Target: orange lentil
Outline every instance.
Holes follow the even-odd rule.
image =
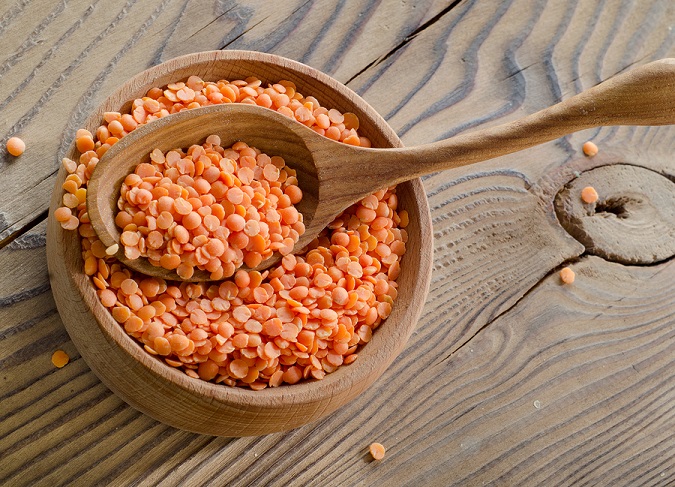
[[[131,315],[131,312],[128,307],[124,306],[117,306],[112,309],[112,315],[115,320],[120,323],[124,323]]]
[[[95,147],[95,145],[92,137],[91,134],[88,135],[77,137],[76,142],[76,146],[78,150],[82,153],[93,150]]]
[[[67,353],[61,350],[56,350],[52,355],[51,360],[54,366],[58,368],[62,368],[67,365],[70,359]]]
[[[156,350],[158,354],[165,356],[170,355],[172,350],[170,342],[164,337],[156,337],[153,341],[154,346],[154,350]]]
[[[596,144],[590,141],[588,141],[583,144],[582,149],[585,155],[589,157],[592,157],[596,155],[599,151],[599,150]]]
[[[591,204],[597,202],[599,196],[596,190],[593,187],[589,186],[582,189],[581,194],[581,198],[584,203]]]
[[[565,284],[571,284],[574,282],[575,278],[575,274],[570,267],[566,267],[561,270],[559,274],[562,282]]]
[[[15,156],[19,156],[23,154],[26,148],[25,142],[18,137],[12,137],[6,141],[6,146],[7,150],[11,155]]]
[[[117,297],[115,293],[108,289],[104,289],[99,294],[99,298],[103,306],[110,308],[110,307],[114,306],[117,301]]]
[[[57,221],[61,223],[67,222],[71,219],[72,213],[70,209],[66,207],[60,207],[54,211],[54,216]]]
[[[356,354],[350,354],[352,355],[347,355],[344,359],[343,364],[347,365],[354,362],[357,359],[358,355]]]
[[[302,198],[302,193],[301,189],[297,186],[293,185],[290,185],[285,188],[284,193],[289,196],[290,200],[292,204],[296,204],[300,202]]]
[[[236,359],[231,362],[229,366],[229,371],[232,377],[239,379],[244,378],[248,374],[249,368],[248,364],[244,360],[240,359]]]
[[[372,443],[369,447],[369,451],[371,455],[374,460],[381,460],[384,458],[385,454],[385,448],[382,444],[378,443]]]
[[[178,269],[185,276],[199,264],[219,279],[233,276],[221,282],[191,284],[153,279],[127,269],[113,257],[119,248],[105,249],[93,232],[86,211],[86,187],[94,165],[106,150],[139,125],[176,112],[222,101],[256,103],[297,119],[330,138],[369,147],[370,141],[358,135],[359,122],[355,115],[321,107],[316,99],[298,93],[294,84],[286,81],[265,86],[258,80],[208,82],[192,76],[187,81],[150,89],[144,98],[133,101],[129,112],[105,112],[101,126],[93,132],[82,130],[76,133],[76,146],[86,150],[77,162],[65,158],[62,165],[69,175],[63,190],[63,207],[54,212],[64,229],[80,229],[83,258],[100,300],[117,322],[149,352],[193,378],[256,390],[318,379],[357,359],[357,350],[372,338],[374,331],[392,311],[400,262],[406,251],[408,212],[399,208],[395,188],[379,191],[346,210],[308,247],[311,251],[302,255],[287,254],[279,265],[264,273],[237,270],[232,262],[242,260],[249,265],[270,255],[272,245],[285,254],[304,229],[300,214],[292,207],[303,199],[295,171],[278,156],[268,156],[240,141],[230,148],[220,147],[220,137],[209,136],[204,144],[167,152],[151,151],[150,159],[125,180],[128,187],[123,206],[114,219],[122,231],[125,254],[139,257],[141,249],[164,267]]]
[[[66,158],[62,158],[62,164],[67,173],[72,174],[76,172],[78,164],[74,161],[70,159]]]
[[[408,226],[409,220],[409,216],[407,211],[406,210],[402,210],[399,214],[400,221],[399,225],[401,228],[405,228]]]

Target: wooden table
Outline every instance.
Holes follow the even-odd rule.
[[[435,263],[430,293],[418,328],[400,357],[377,383],[352,404],[320,422],[282,434],[240,439],[200,436],[163,425],[129,407],[98,381],[69,340],[51,297],[45,255],[45,221],[56,170],[77,128],[108,93],[130,76],[158,62],[190,52],[215,49],[253,49],[287,56],[323,70],[357,91],[385,117],[408,146],[521,117],[589,87],[630,67],[675,54],[675,4],[670,0],[490,0],[374,2],[156,0],[108,2],[101,0],[6,0],[0,7],[0,131],[3,141],[17,133],[27,142],[27,152],[17,160],[2,152],[0,160],[0,305],[0,484],[5,485],[510,485],[663,485],[675,483],[675,369],[675,190],[675,128],[613,128],[588,131],[476,167],[433,175],[424,180],[434,221]],[[598,186],[602,205],[585,217],[608,223],[583,246],[560,225],[555,209],[556,194],[571,182],[566,213],[577,200],[579,184]],[[385,445],[388,453],[382,462],[371,461],[366,449],[373,440]],[[66,350],[72,362],[56,370],[49,359],[56,348]],[[557,271],[569,264],[578,276],[573,285],[562,285]],[[601,148],[596,158],[584,157],[579,148],[590,138]]]

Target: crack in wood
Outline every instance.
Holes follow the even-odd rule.
[[[49,281],[33,288],[29,289],[16,293],[4,298],[0,298],[0,308],[8,307],[23,301],[29,300],[50,290],[51,288]]]
[[[18,230],[10,233],[0,241],[0,249],[5,247],[14,241],[19,237],[26,233],[39,224],[47,219],[49,210],[47,207],[46,209],[41,212],[33,218],[28,221],[25,225],[20,226]],[[53,173],[42,179],[43,180],[53,175]],[[19,223],[21,223],[21,221],[14,223],[14,226]],[[5,231],[10,228],[12,227],[7,227]]]
[[[43,231],[38,233],[28,232],[16,238],[6,246],[8,249],[15,250],[28,250],[41,248],[46,246],[46,232]],[[42,220],[35,228],[43,223],[46,223],[46,220]]]
[[[246,29],[231,40],[227,42],[219,48],[219,50],[223,50],[242,37],[250,31],[256,27],[269,18],[269,16],[267,16],[247,29]]]
[[[532,63],[528,65],[521,68],[516,69],[515,71],[509,74],[505,77],[501,79],[501,81],[505,81],[518,75],[523,73],[526,70],[533,66],[537,65],[539,63]]]
[[[274,53],[279,45],[283,43],[304,21],[313,6],[313,0],[307,0],[297,7],[280,22],[272,32],[268,32],[264,36],[249,42],[242,38],[242,42],[237,44],[236,49],[248,50]],[[246,23],[251,19],[247,18]]]
[[[233,7],[230,8],[219,15],[202,27],[197,30],[189,36],[186,40],[189,40],[200,32],[207,28],[215,22],[217,21],[228,13],[235,8]]]
[[[174,18],[172,22],[158,31],[152,36],[157,36],[168,29],[169,31],[164,37],[164,42],[162,42],[151,59],[146,66],[148,68],[154,65],[162,62],[162,57],[167,44],[174,34],[184,14],[190,0],[185,0],[178,13]]]
[[[57,310],[55,307],[51,307],[45,312],[23,322],[0,331],[0,340],[4,340],[12,336],[16,335],[29,329],[41,322],[57,314]],[[0,396],[0,400],[4,399],[7,396]],[[0,418],[0,423],[4,418],[4,416]],[[35,294],[41,294],[40,292]]]
[[[398,51],[402,49],[411,41],[421,33],[442,19],[447,14],[465,0],[454,0],[452,3],[439,12],[433,17],[414,30],[395,46],[386,53],[372,61],[348,79],[345,83],[347,85],[357,78],[367,70],[380,64],[388,59]]]

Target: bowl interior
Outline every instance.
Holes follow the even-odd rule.
[[[399,354],[416,325],[428,288],[431,272],[432,237],[428,204],[420,179],[398,185],[400,207],[409,213],[407,252],[401,261],[401,272],[398,279],[399,293],[390,316],[375,332],[371,341],[358,352],[359,358],[353,364],[343,366],[320,381],[312,381],[255,391],[209,383],[191,378],[145,352],[139,344],[129,336],[100,303],[90,280],[83,272],[79,238],[76,233],[64,231],[58,224],[52,227],[59,253],[63,258],[70,284],[96,319],[98,330],[112,346],[116,346],[150,372],[156,387],[170,387],[233,407],[260,409],[271,406],[316,405],[314,409],[303,409],[292,421],[270,428],[266,432],[297,426],[334,410],[344,398],[352,398],[369,386]],[[266,83],[285,79],[293,81],[303,95],[316,97],[322,106],[355,113],[360,119],[359,132],[370,139],[374,147],[396,147],[402,145],[397,135],[369,105],[349,89],[326,75],[302,64],[273,55],[243,51],[215,51],[186,55],[153,67],[131,79],[110,96],[87,121],[85,128],[95,132],[105,111],[128,111],[133,99],[144,96],[149,88],[187,79],[192,74],[209,81],[243,79],[253,75]],[[138,397],[148,385],[122,383],[115,377],[119,372],[114,365],[94,365],[97,351],[88,347],[85,338],[74,338],[69,321],[64,318],[64,323],[80,352],[104,383],[132,405],[158,419],[171,423],[159,413],[148,409]],[[65,178],[65,171],[61,168],[50,211],[60,206],[60,185]],[[73,144],[67,156],[75,160],[80,156]],[[205,432],[203,427],[196,425],[190,430]]]

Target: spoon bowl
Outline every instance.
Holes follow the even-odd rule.
[[[119,244],[115,257],[129,267],[145,274],[172,280],[210,281],[210,273],[195,268],[195,274],[189,279],[181,279],[175,271],[152,265],[147,258],[127,259],[120,243],[121,232],[115,223],[115,218],[122,181],[141,163],[150,161],[149,152],[157,148],[163,152],[202,143],[211,134],[219,135],[222,147],[229,147],[238,141],[244,141],[268,154],[283,157],[289,166],[296,170],[299,185],[303,190],[303,199],[296,207],[303,215],[305,225],[309,231],[302,235],[296,246],[298,250],[306,246],[330,221],[323,218],[315,218],[319,200],[319,179],[312,155],[313,139],[314,132],[282,115],[261,107],[239,104],[210,105],[196,110],[186,110],[138,127],[110,148],[101,159],[88,184],[87,205],[91,222],[99,238],[106,247]],[[271,257],[255,268],[263,270],[277,263],[281,256],[277,252]],[[303,133],[304,129],[310,132],[308,139],[303,139]]]
[[[580,130],[606,125],[659,125],[675,123],[675,59],[664,59],[630,70],[560,103],[518,120],[423,146],[393,149],[361,148],[333,141],[272,110],[244,104],[215,105],[181,112],[138,128],[112,147],[99,162],[90,182],[87,197],[90,219],[99,237],[107,247],[119,242],[120,234],[114,223],[120,184],[136,165],[149,159],[149,153],[156,148],[164,151],[203,142],[209,134],[219,135],[225,147],[242,140],[268,154],[282,156],[298,173],[298,180],[304,196],[297,209],[303,214],[306,230],[295,246],[296,252],[304,247],[342,211],[360,199],[381,189],[437,171],[476,163],[528,148]],[[147,259],[126,260],[121,249],[116,256],[126,264],[147,274],[166,278],[179,279],[175,272],[151,265]],[[209,280],[209,274],[201,270],[189,280],[198,281]],[[261,263],[256,269],[263,270],[279,260],[273,257]]]

